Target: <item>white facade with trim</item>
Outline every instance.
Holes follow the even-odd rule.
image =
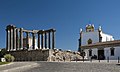
[[[79,50],[77,51],[82,51],[82,48],[81,50],[80,46],[84,46],[89,44],[93,44],[99,42],[101,42],[114,41],[114,40],[113,36],[105,33],[104,34],[101,28],[101,27],[100,25],[98,29],[96,29],[95,30],[94,25],[88,24],[90,25],[86,25],[86,29],[84,32],[81,28],[80,30],[80,34],[79,45]],[[91,49],[93,48],[89,49],[84,49],[85,54],[85,58],[88,59],[92,57],[98,56],[97,57],[97,59],[107,59],[109,56],[109,59],[114,60],[118,59],[118,58],[120,55],[120,47],[110,47],[108,48],[95,48]]]

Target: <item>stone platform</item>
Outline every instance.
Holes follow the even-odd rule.
[[[8,52],[15,57],[15,61],[47,61],[47,59],[50,55],[53,50],[49,49],[45,49],[47,50],[29,50],[31,51],[26,50],[12,51]]]
[[[75,61],[77,58],[79,60],[83,58],[78,54],[78,53],[66,51],[62,51],[54,49],[55,50],[51,49],[38,49],[36,50],[24,50],[10,51],[9,53],[15,57],[15,61]]]

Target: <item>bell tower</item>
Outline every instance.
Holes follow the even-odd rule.
[[[88,24],[90,25],[86,25],[86,32],[94,32],[94,25]]]

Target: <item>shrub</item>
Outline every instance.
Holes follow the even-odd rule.
[[[4,58],[5,58],[7,62],[13,62],[15,58],[13,58],[15,57],[10,54],[6,54],[5,56],[4,54]]]
[[[4,55],[8,53],[6,49],[4,47],[2,50],[1,48],[0,54],[0,58],[4,57]]]

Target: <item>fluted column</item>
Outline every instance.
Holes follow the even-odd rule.
[[[48,46],[50,50],[51,48],[51,44],[50,37],[51,39],[50,34],[50,30],[48,33]]]
[[[47,48],[47,35],[45,31],[45,48]]]
[[[23,28],[20,28],[20,48],[23,48]]]
[[[6,30],[6,50],[9,51],[10,49],[10,32],[8,28]]]
[[[40,48],[40,34],[38,32],[38,48]]]
[[[13,27],[13,49],[16,50],[16,29],[17,28]]]
[[[44,44],[43,41],[44,43],[43,36],[43,32],[41,35],[41,48],[43,49]]]
[[[16,29],[16,50],[20,49],[19,48],[20,43],[19,45],[19,39],[18,32],[19,34],[19,29]]]
[[[34,50],[35,48],[35,33],[32,33],[32,38],[33,36],[32,44]]]
[[[28,50],[29,48],[29,32],[26,32],[26,46]]]

